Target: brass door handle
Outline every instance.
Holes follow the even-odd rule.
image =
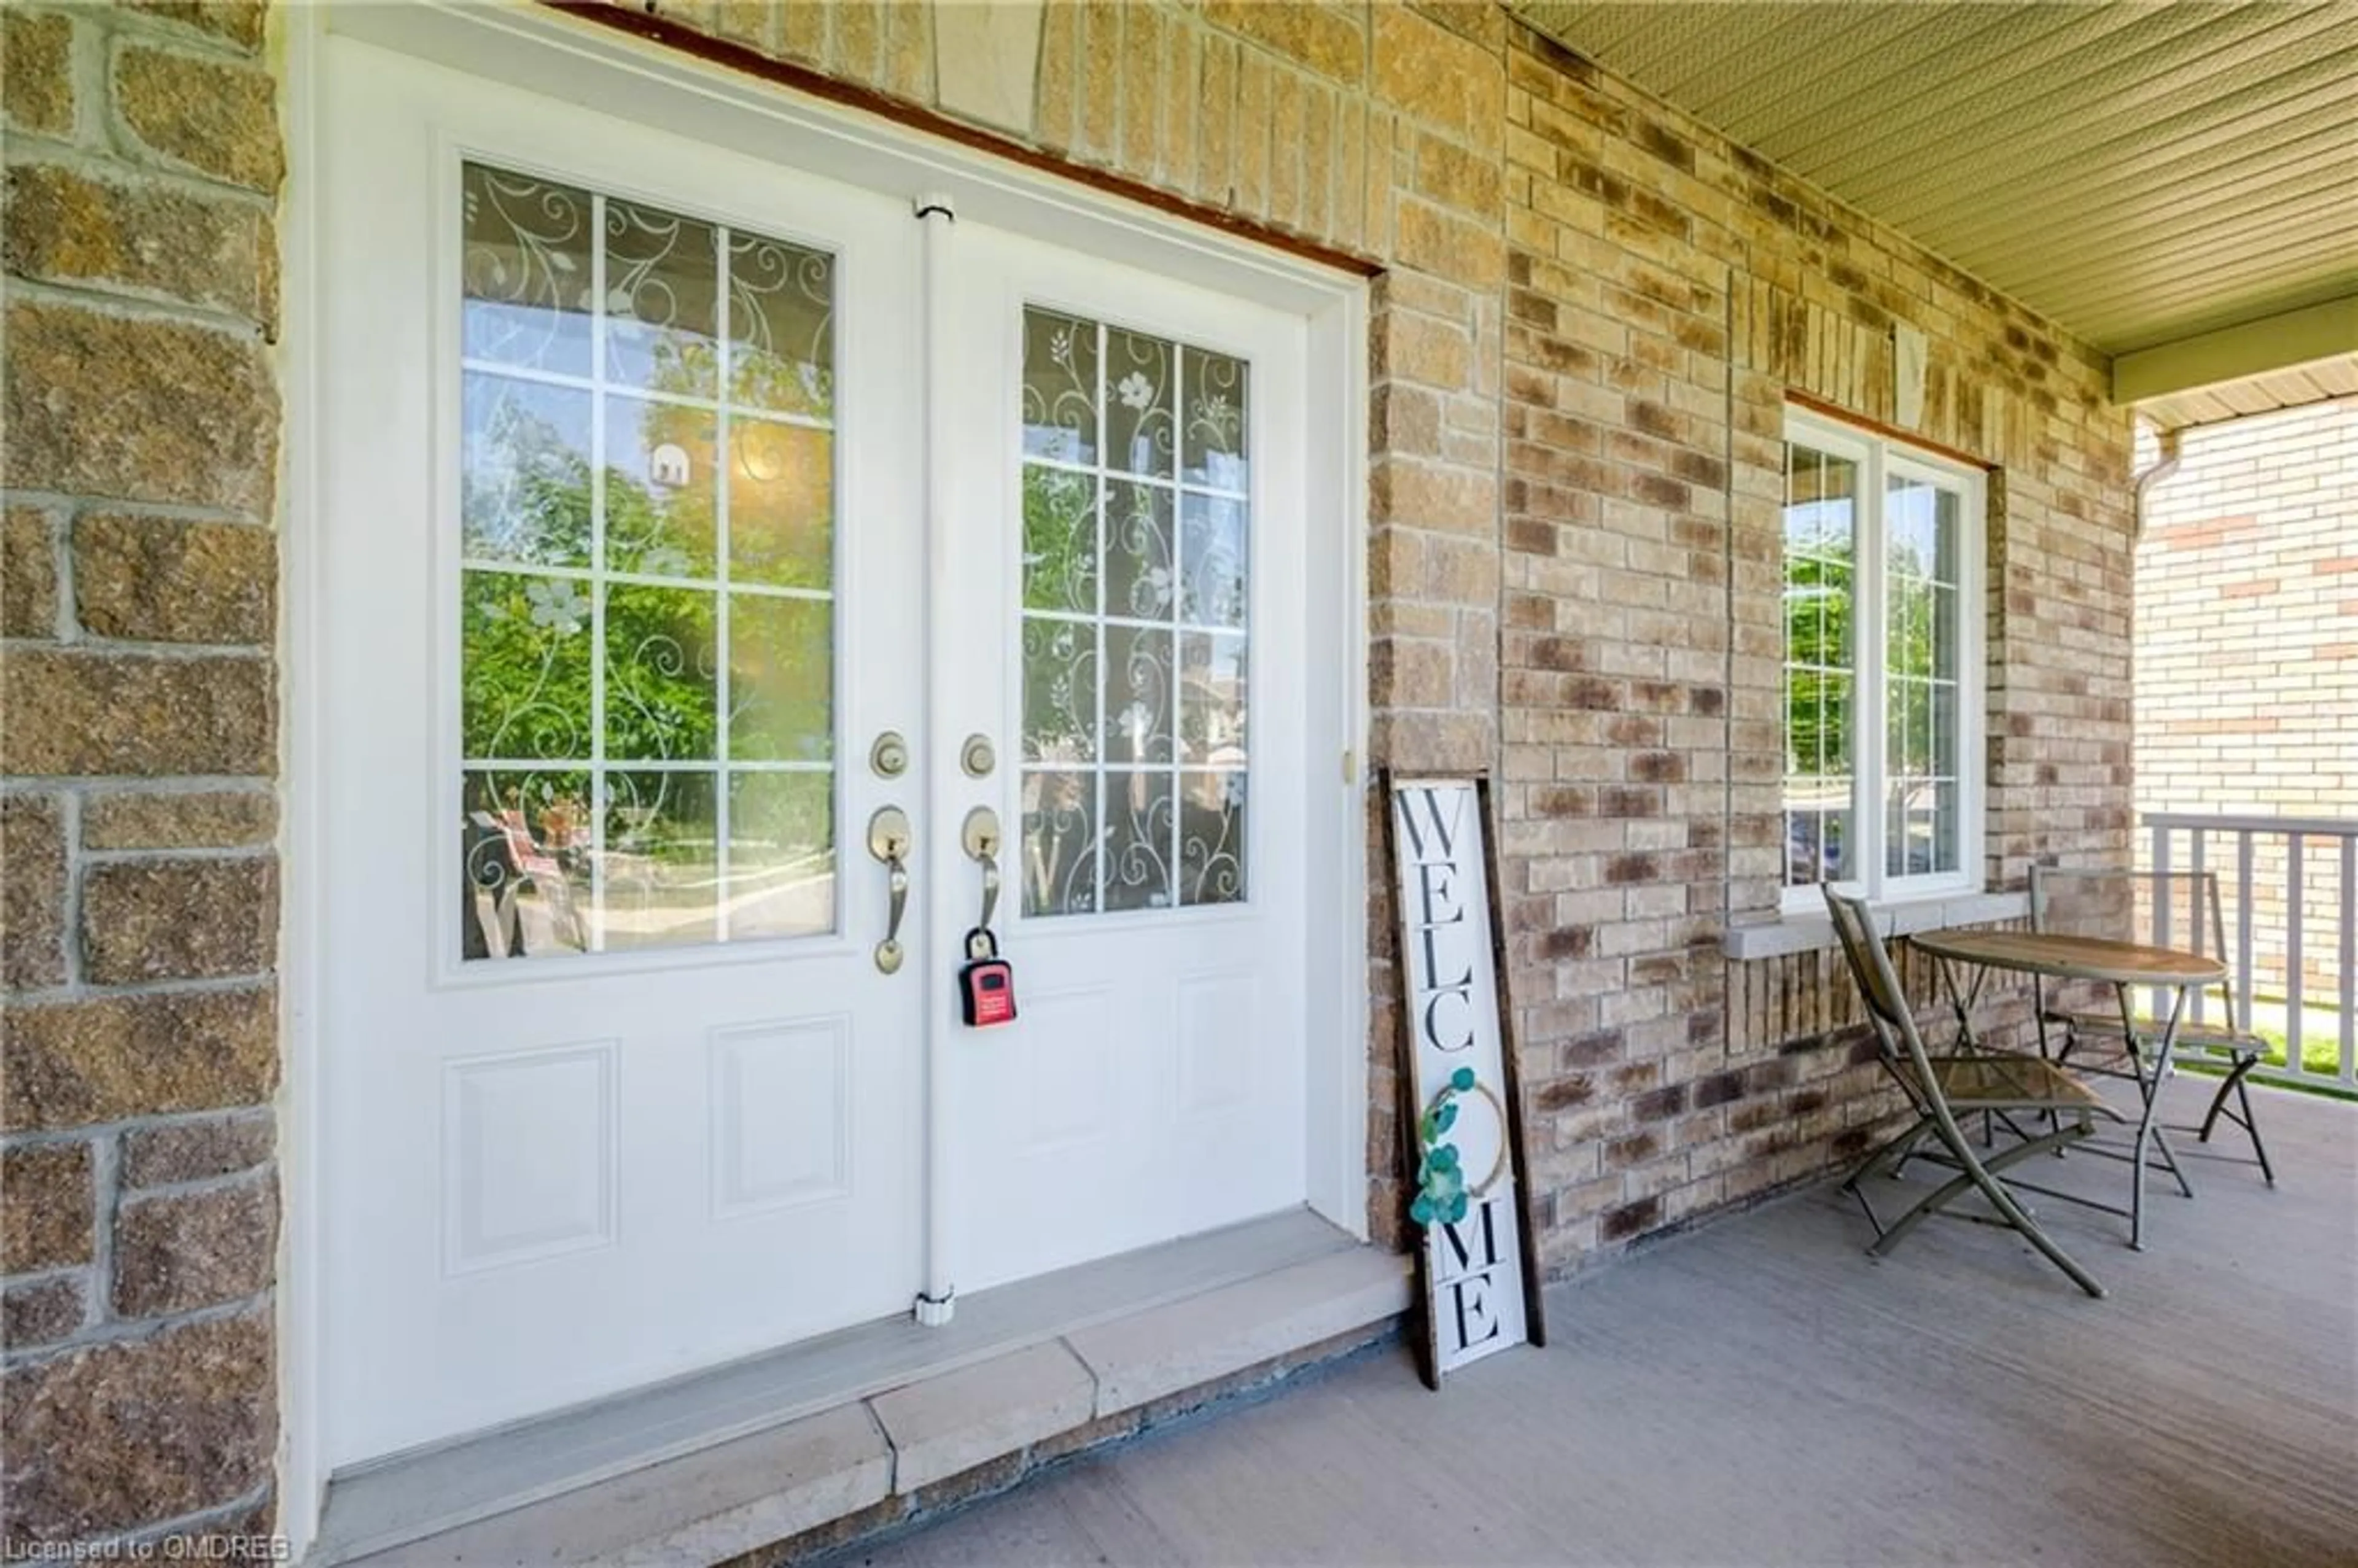
[[[997,857],[1001,839],[998,816],[990,806],[976,806],[967,815],[961,831],[961,844],[966,853],[979,863],[982,871],[982,901],[979,928],[989,929],[1001,886]]]
[[[874,963],[880,971],[890,976],[899,970],[906,954],[897,936],[905,914],[909,888],[906,860],[912,842],[911,824],[905,813],[899,806],[881,806],[871,817],[866,842],[871,855],[887,868],[889,905],[887,934],[873,951]]]

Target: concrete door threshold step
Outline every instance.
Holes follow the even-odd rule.
[[[1361,1244],[1306,1211],[1293,1211],[964,1298],[946,1329],[880,1323],[337,1476],[312,1563],[410,1568],[487,1565],[664,1568],[788,1562],[1012,1482],[1029,1470],[1381,1336],[1411,1303],[1410,1260]]]

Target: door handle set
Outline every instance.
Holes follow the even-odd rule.
[[[906,812],[897,806],[879,806],[870,818],[867,833],[867,850],[886,869],[889,903],[887,933],[872,952],[877,969],[887,976],[900,971],[906,956],[899,935],[906,912],[910,884],[908,862],[913,843],[913,827]],[[990,931],[1002,883],[997,858],[1002,842],[1000,816],[990,806],[977,806],[966,815],[959,838],[964,852],[981,868],[981,901],[977,930]],[[889,770],[880,762],[876,771],[890,777],[905,766],[906,755],[896,734],[879,739],[880,756],[890,740],[897,765]],[[968,738],[967,772],[975,773],[973,762],[979,741],[983,772],[990,767],[988,742],[979,736]]]
[[[877,969],[889,976],[901,968],[906,953],[897,936],[905,914],[909,888],[906,862],[913,839],[910,819],[900,807],[888,806],[879,808],[870,818],[867,839],[870,854],[887,868],[889,902],[888,930],[883,939],[876,946],[873,956]]]

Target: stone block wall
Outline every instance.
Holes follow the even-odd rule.
[[[2346,399],[2184,431],[2179,469],[2149,490],[2136,557],[2136,804],[2138,810],[2358,819],[2358,399]],[[2340,847],[2316,839],[2304,851],[2304,994],[2316,1003],[2339,996]],[[2274,997],[2285,994],[2288,874],[2285,840],[2272,837],[2255,842],[2254,889],[2255,988]],[[2208,868],[2221,871],[2232,942],[2237,879],[2233,841],[2211,844]],[[2191,844],[2180,834],[2176,864],[2185,867]]]
[[[267,1530],[276,1437],[272,1292],[278,1217],[272,1099],[278,1064],[275,515],[281,416],[273,363],[277,307],[276,212],[284,163],[261,4],[11,5],[1,13],[5,128],[5,535],[0,535],[0,1265],[5,1371],[0,1396],[0,1542],[123,1539],[167,1550],[160,1538]]]

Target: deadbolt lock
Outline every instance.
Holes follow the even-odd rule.
[[[979,733],[968,735],[961,749],[960,759],[963,771],[970,777],[978,779],[988,777],[995,767],[995,750],[988,737]]]
[[[897,778],[906,771],[910,760],[906,741],[897,730],[886,730],[880,734],[872,744],[870,758],[871,769],[877,776],[887,779]]]

